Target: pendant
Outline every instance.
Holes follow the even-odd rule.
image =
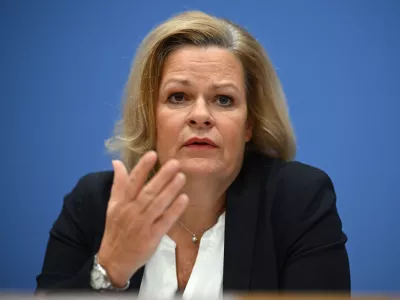
[[[197,236],[193,234],[192,238],[192,242],[196,244],[197,244],[198,240]]]

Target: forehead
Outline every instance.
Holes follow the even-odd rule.
[[[162,73],[162,82],[174,77],[179,76],[181,79],[213,81],[230,81],[240,88],[244,88],[244,74],[242,65],[239,59],[232,53],[228,50],[214,46],[205,47],[191,46],[192,45],[179,48],[170,53],[164,62]]]

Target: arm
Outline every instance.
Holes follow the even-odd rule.
[[[350,274],[348,257],[345,245],[347,238],[342,229],[342,224],[336,208],[336,197],[332,183],[328,175],[317,169],[295,163],[292,167],[286,167],[285,174],[292,173],[285,177],[286,192],[282,193],[284,206],[280,207],[281,224],[280,224],[283,248],[285,257],[281,266],[280,279],[280,288],[287,291],[303,291],[346,292],[350,291]]]
[[[99,205],[103,205],[101,197],[109,197],[100,193],[93,195],[93,188],[97,185],[104,187],[104,181],[95,180],[98,178],[104,178],[102,173],[83,177],[69,194],[65,197],[61,212],[51,229],[41,273],[37,277],[37,292],[41,291],[56,290],[73,290],[90,289],[90,274],[93,264],[93,260],[96,249],[95,244],[95,219],[99,213]],[[96,226],[105,226],[100,223]],[[99,201],[94,202],[95,198]]]
[[[153,168],[157,160],[157,154],[152,150],[143,155],[129,174],[122,161],[113,161],[114,172],[96,173],[83,177],[71,193],[66,197],[62,211],[51,230],[42,272],[37,278],[37,290],[74,290],[91,289],[91,274],[98,278],[94,280],[94,290],[117,290],[136,287],[141,279],[143,267],[153,254],[162,239],[163,235],[167,233],[185,209],[188,202],[187,196],[179,193],[185,184],[185,176],[179,172],[180,168],[178,162],[173,160],[163,165],[161,169],[147,182],[148,175]],[[93,268],[94,256],[98,252],[98,260],[102,268]],[[135,273],[135,286],[130,285],[129,281]]]

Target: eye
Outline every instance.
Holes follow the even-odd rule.
[[[180,93],[175,93],[171,94],[168,98],[168,101],[172,103],[181,103],[185,101],[184,93],[182,93],[178,92]]]
[[[232,105],[233,103],[233,99],[231,97],[224,95],[221,95],[217,96],[217,101],[218,105],[228,107]]]

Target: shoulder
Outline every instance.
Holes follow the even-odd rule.
[[[322,217],[326,216],[331,213],[336,213],[336,196],[334,186],[332,180],[326,172],[316,167],[296,161],[277,163],[276,169],[271,174],[269,188],[274,193],[272,206],[275,223],[279,224],[287,229],[291,228],[296,231],[302,228],[302,225],[309,226]]]
[[[51,229],[51,234],[58,237],[68,237],[68,240],[80,245],[85,245],[89,248],[92,248],[101,236],[104,225],[104,220],[106,213],[113,180],[113,171],[102,171],[100,172],[94,172],[84,175],[77,180],[73,188],[65,194],[61,211],[58,216]]]
[[[276,192],[283,196],[287,196],[294,195],[298,200],[300,195],[305,200],[312,198],[318,192],[325,189],[334,189],[332,181],[328,174],[320,168],[296,161],[282,162],[284,161],[275,161],[272,169],[271,170],[271,176],[269,179],[275,186]]]
[[[273,186],[279,193],[284,190],[287,192],[296,192],[304,190],[305,192],[310,189],[319,187],[321,185],[329,185],[333,187],[332,181],[326,172],[314,166],[297,161],[286,161],[268,156],[257,152],[252,153],[247,155],[246,160],[245,159],[247,172],[254,173],[263,174],[264,181],[262,182]]]
[[[82,195],[96,195],[109,194],[111,190],[112,182],[113,184],[114,172],[112,171],[101,171],[97,172],[92,172],[84,175],[78,179],[71,193],[78,193]]]
[[[65,194],[63,208],[72,215],[88,218],[94,217],[98,215],[104,215],[107,208],[109,198],[111,193],[111,189],[113,181],[114,173],[113,171],[101,171],[97,172],[93,172],[85,174],[77,180],[72,189]]]
[[[246,159],[248,172],[259,175],[250,175],[253,176],[262,177],[260,184],[264,186],[265,194],[265,200],[268,204],[269,210],[273,210],[270,217],[289,219],[303,218],[307,215],[312,215],[319,208],[323,206],[330,207],[334,206],[336,202],[336,197],[333,183],[328,174],[320,168],[297,161],[285,161],[267,156],[259,153],[255,153]]]
[[[298,249],[295,247],[303,247],[303,249],[310,249],[313,247],[322,247],[327,244],[344,243],[348,238],[342,233],[342,223],[337,210],[335,189],[331,179],[326,172],[316,167],[296,161],[287,162],[276,159],[270,159],[268,180],[264,181],[265,187],[264,200],[267,208],[266,212],[274,230],[277,246],[282,253],[286,253],[287,249]]]
[[[348,236],[343,232],[342,223],[336,204],[336,196],[332,181],[326,172],[316,167],[296,161],[285,162],[277,159],[267,158],[258,156],[258,159],[268,175],[262,181],[265,187],[259,212],[260,227],[268,228],[272,234],[278,268],[281,277],[287,287],[294,287],[307,286],[320,288],[327,287],[348,289],[350,283],[348,260],[345,244]],[[257,164],[253,162],[253,169]]]
[[[81,213],[92,214],[97,214],[104,215],[107,208],[113,182],[114,175],[114,171],[101,171],[95,172],[88,173],[79,178],[75,184],[72,190],[67,193],[64,199],[64,207],[74,207],[74,209],[78,209]]]

